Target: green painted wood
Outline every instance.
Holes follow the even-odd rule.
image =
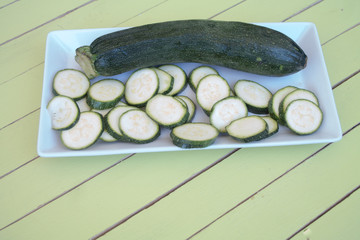
[[[360,151],[357,140],[360,133],[360,128],[358,127],[345,135],[342,141],[332,144],[322,151],[288,174],[277,181],[269,188],[262,191],[253,198],[225,216],[195,237],[194,239],[217,239],[225,234],[230,239],[240,238],[249,239],[285,239],[290,236],[298,229],[326,209],[352,189],[359,185],[360,179],[359,173],[360,165],[358,158]],[[353,236],[356,232],[359,233],[357,228],[354,232],[346,232],[341,229],[337,229],[343,234],[341,239],[352,239],[347,237]],[[358,226],[358,222],[347,222],[353,229]],[[328,228],[337,228],[337,226],[329,225]]]
[[[315,23],[318,29],[320,41],[325,42],[329,39],[341,33],[347,29],[352,27],[360,22],[360,18],[358,13],[358,9],[360,9],[360,2],[355,0],[347,0],[343,1],[331,0],[325,0],[320,3],[298,15],[288,20],[293,22],[300,21],[307,21]]]
[[[252,1],[246,1],[216,16],[214,19],[225,20],[232,20],[250,22],[280,22],[297,13],[303,9],[313,4],[317,0],[295,1],[278,0],[276,1],[250,0]]]
[[[52,19],[76,8],[82,5],[82,4],[86,4],[90,0],[75,0],[52,1],[33,0],[31,1],[20,1],[14,2],[6,7],[0,9],[0,29],[6,29],[0,36],[0,44],[18,36],[29,30],[37,27]],[[9,29],[9,22],[11,22],[11,26]]]
[[[323,215],[310,225],[290,239],[295,240],[320,239],[335,240],[340,239],[355,240],[359,238],[358,224],[360,213],[360,208],[359,204],[360,200],[360,191],[357,190],[335,207],[330,210]]]
[[[32,159],[38,156],[37,151],[37,142],[39,119],[39,111],[35,112],[5,128],[0,131],[0,144],[2,151],[0,151],[0,176],[1,176],[18,167]]]
[[[82,186],[58,199],[45,207],[0,232],[0,239],[13,239],[25,237],[29,239],[87,239],[119,219],[126,216],[154,199],[199,171],[230,150],[213,150],[211,151],[184,151],[173,154],[169,159],[169,153],[153,153],[137,154],[98,176]],[[8,176],[0,181],[0,206],[11,206],[11,208],[0,208],[1,227],[43,203],[92,174],[88,171],[92,169],[99,170],[99,165],[103,165],[106,158],[95,157],[91,159],[84,158],[54,159],[40,159],[29,166],[18,171],[14,174]],[[25,182],[23,177],[32,175]],[[28,202],[23,202],[25,197]],[[77,175],[77,179],[72,179]]]
[[[360,69],[360,54],[357,54],[352,47],[355,43],[360,42],[360,25],[350,30],[340,36],[322,46],[324,56],[327,68],[331,83],[334,84],[338,82],[343,79],[347,78],[351,73],[354,73]]]

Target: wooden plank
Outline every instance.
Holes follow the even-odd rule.
[[[28,239],[87,239],[111,224],[118,219],[126,216],[145,204],[199,171],[230,151],[226,150],[198,151],[180,151],[168,158],[168,153],[152,153],[138,154],[105,172],[75,190],[70,192],[43,208],[31,214],[15,224],[0,231],[0,239],[14,239],[26,237]],[[0,206],[11,206],[11,208],[0,208],[0,215],[1,228],[57,195],[78,183],[103,167],[108,166],[121,157],[113,156],[108,161],[108,157],[49,159],[40,159],[10,175],[0,181]]]
[[[357,140],[360,133],[360,126],[353,130],[344,136],[343,140],[337,143],[332,144],[322,151],[274,183],[271,187],[257,194],[250,200],[241,205],[200,233],[193,239],[216,239],[226,232],[228,238],[233,239],[241,237],[247,239],[285,239],[290,236],[293,232],[306,223],[359,184],[360,178],[358,172],[360,169],[360,164],[358,158],[360,151],[358,147]],[[337,230],[342,233],[342,239],[348,239],[354,232],[346,232],[336,226]],[[353,229],[358,226],[357,222],[347,222]]]
[[[157,22],[174,20],[193,19],[205,19],[210,18],[215,15],[233,6],[239,6],[243,4],[243,1],[239,0],[217,1],[212,1],[210,5],[208,2],[202,1],[182,0],[184,1],[170,0],[171,1],[166,1],[162,4],[146,12],[139,15],[134,18],[129,19],[123,22],[119,22],[116,26],[136,26],[141,25],[147,23],[152,23]]]
[[[33,0],[31,1],[20,1],[10,5],[8,7],[0,9],[0,29],[6,29],[0,36],[0,46],[5,42],[17,37],[30,29],[36,28],[37,27],[56,17],[60,16],[67,12],[77,8],[78,7],[89,2],[92,2],[93,0],[75,0],[52,1]],[[9,22],[11,22],[11,27],[9,27]]]
[[[0,144],[2,151],[0,151],[0,177],[10,171],[16,168],[30,160],[37,157],[37,141],[39,118],[39,111],[36,111],[25,118],[24,120],[20,120],[8,127],[0,131]]]
[[[300,21],[306,21],[315,23],[319,33],[319,37],[321,42],[325,42],[329,39],[339,34],[345,30],[359,23],[360,22],[360,18],[358,13],[358,9],[360,9],[360,1],[354,0],[339,1],[335,0],[325,0],[320,3],[296,16],[288,20],[293,22]]]
[[[20,118],[32,111],[33,111],[39,108],[42,94],[42,87],[43,65],[37,67],[32,69],[24,74],[20,75],[18,78],[0,85],[0,102],[5,102],[8,104],[0,104],[0,110],[7,114],[3,114],[0,120],[0,128],[2,128],[15,120]]]
[[[354,240],[358,239],[359,235],[358,222],[360,214],[360,209],[359,205],[360,199],[360,190],[358,189],[339,204],[323,215],[310,225],[293,237],[292,240],[319,239],[341,239]]]
[[[322,46],[324,56],[327,68],[331,83],[334,84],[345,78],[352,73],[357,72],[360,68],[360,55],[353,48],[354,44],[360,42],[360,25],[348,31],[336,38]],[[341,69],[341,71],[338,70]]]
[[[216,16],[214,19],[225,20],[251,22],[280,22],[292,15],[309,6],[317,2],[316,0],[296,1],[277,0],[276,1],[251,0],[253,1],[245,1],[241,4],[222,13]]]

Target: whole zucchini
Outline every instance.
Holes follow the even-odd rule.
[[[90,79],[99,75],[108,76],[116,75],[136,68],[145,67],[168,63],[183,62],[194,62],[221,66],[256,74],[272,76],[282,76],[298,72],[306,66],[307,57],[303,50],[291,39],[285,35],[275,30],[250,23],[208,20],[181,20],[150,24],[118,31],[101,36],[93,41],[89,46],[83,46],[76,49],[76,60]]]

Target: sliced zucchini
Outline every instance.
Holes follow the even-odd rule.
[[[103,124],[103,120],[102,116],[98,113],[90,111],[80,113],[80,117],[78,122],[71,129],[65,130],[61,132],[61,139],[64,145],[69,149],[78,150],[87,148],[94,144],[102,133],[104,128]]]
[[[261,118],[265,120],[268,126],[268,133],[266,137],[269,137],[277,133],[279,129],[279,127],[278,122],[269,116],[261,116]]]
[[[307,135],[313,133],[318,130],[321,125],[323,118],[323,114],[321,110],[318,105],[311,101],[304,99],[298,99],[300,100],[295,100],[290,103],[286,109],[285,115],[285,119],[288,127],[294,132],[299,135]]]
[[[104,141],[107,142],[112,142],[117,141],[117,139],[113,137],[113,136],[109,134],[104,125],[104,129],[103,132],[99,138]],[[111,109],[111,108],[109,109],[102,109],[104,110],[92,109],[91,111],[97,112],[101,114],[105,120],[106,113],[107,114]],[[105,121],[104,119],[104,123],[105,125]]]
[[[179,94],[182,90],[183,91],[187,85],[187,76],[184,70],[178,66],[177,65],[167,64],[165,65],[159,66],[158,69],[162,70],[170,74],[174,79],[173,87],[171,91],[166,94],[172,96]]]
[[[123,135],[119,127],[119,122],[120,116],[128,110],[137,109],[136,107],[132,106],[127,106],[121,105],[116,107],[115,107],[108,112],[105,116],[104,122],[106,131],[113,137],[118,140],[122,141],[126,140]]]
[[[130,142],[140,144],[148,143],[153,141],[160,136],[160,128],[158,124],[154,121],[143,111],[139,109],[135,109],[133,110],[129,110],[122,114],[119,120],[119,126],[122,133],[128,140]]]
[[[87,98],[87,102],[90,107],[96,109],[106,109],[114,107],[121,100],[124,95],[125,89],[125,85],[121,81],[114,79],[103,79],[91,85],[88,91]]]
[[[76,102],[79,108],[80,112],[89,111],[91,110],[90,106],[88,105],[86,101],[86,97],[83,98],[77,101]]]
[[[56,95],[62,95],[67,96],[74,99],[75,101],[80,99],[84,97],[87,93],[88,90],[90,86],[90,82],[86,75],[82,72],[78,70],[74,69],[64,69],[57,72],[53,80],[53,93]]]
[[[66,96],[59,95],[54,97],[49,101],[49,102],[47,106],[47,110],[51,118],[51,121],[52,129],[57,130],[64,130],[69,129],[74,126],[77,122],[79,118],[80,112],[79,108],[75,101],[71,98]]]
[[[218,75],[218,71],[213,68],[209,66],[199,66],[191,71],[189,75],[189,84],[192,90],[195,92],[198,84],[201,79],[208,75],[213,74]]]
[[[154,69],[148,68],[142,68],[132,73],[128,79],[125,85],[125,99],[128,104],[139,107],[145,106],[147,101],[158,92],[159,86],[159,82],[158,77]]]
[[[157,74],[159,81],[159,88],[158,93],[164,94],[164,95],[169,93],[173,88],[174,82],[174,76],[173,78],[170,74],[163,70],[157,68],[153,68]]]
[[[184,124],[188,120],[189,114],[188,109],[187,111],[187,106],[174,97],[160,94],[158,94],[151,98],[148,102],[146,106],[146,113],[155,121],[162,126],[169,128],[172,128],[179,125]]]
[[[239,97],[247,104],[249,112],[260,114],[264,114],[268,113],[268,105],[270,100],[272,96],[272,94],[268,89],[256,82],[248,80],[239,80],[235,83],[234,88],[235,94]]]
[[[173,144],[181,148],[204,148],[209,146],[214,143],[219,134],[218,130],[210,124],[206,123],[187,123],[180,126],[173,128],[170,134]]]
[[[298,89],[291,92],[287,95],[284,98],[281,102],[279,108],[280,123],[285,124],[286,124],[285,115],[286,109],[287,107],[292,101],[300,99],[305,99],[311,101],[317,105],[319,105],[319,102],[315,94],[312,92],[308,90],[304,89]]]
[[[214,104],[218,101],[227,97],[231,95],[231,89],[227,81],[219,75],[211,74],[201,79],[197,87],[196,91],[196,95],[197,101],[198,103],[207,115],[210,115],[211,110]]]
[[[233,120],[238,119],[244,117],[248,115],[248,112],[247,107],[243,100],[238,97],[234,96],[230,96],[230,97],[225,98],[215,103],[212,109],[210,116],[210,123],[215,127],[222,133],[226,132],[226,126],[228,126]]]
[[[265,120],[258,116],[254,115],[250,116],[249,116],[232,121],[226,128],[228,134],[235,139],[238,140],[246,142],[246,143],[254,141],[258,141],[264,139],[268,134],[268,126]]]
[[[196,110],[196,106],[194,102],[187,96],[183,95],[179,95],[174,98],[180,99],[185,102],[187,108],[189,113],[189,116],[187,122],[191,122],[195,116]]]
[[[277,121],[281,120],[280,119],[280,116],[279,109],[281,101],[291,92],[297,89],[296,87],[292,86],[286,86],[276,91],[273,95],[269,102],[269,113],[272,118]]]

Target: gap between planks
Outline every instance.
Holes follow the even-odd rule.
[[[187,238],[187,240],[192,238],[194,237],[203,231],[222,218],[240,206],[245,203],[250,199],[254,197],[261,192],[280,179],[297,168],[298,167],[323,150],[325,149],[333,143],[328,143],[303,160],[299,162],[295,165],[276,178],[274,179],[264,186],[257,191],[250,195],[246,198],[238,203],[234,206],[209,223]],[[360,187],[359,185],[358,187],[353,190],[349,193],[347,194],[327,209],[322,213],[307,224],[302,227],[293,234],[287,239],[289,239],[296,235],[296,234],[304,229],[313,222],[315,221],[338,204],[344,200]],[[360,122],[355,125],[343,133],[343,137],[344,136],[360,125]]]
[[[53,198],[46,202],[40,205],[36,208],[27,213],[21,217],[8,224],[0,229],[0,231],[5,229],[10,226],[20,221],[26,217],[36,212],[42,208],[48,205],[58,199],[69,193],[86,183],[103,173],[107,171],[116,166],[122,162],[130,158],[135,155],[135,152],[124,157],[113,164],[100,171],[84,180],[78,184],[71,188],[67,190]]]

